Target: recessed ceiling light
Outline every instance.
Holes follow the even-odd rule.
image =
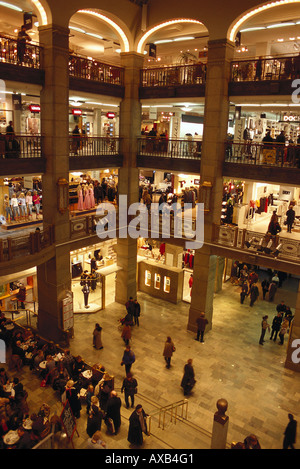
[[[87,33],[82,29],[77,27],[71,26],[69,26],[69,29],[79,32],[83,33]]]
[[[262,26],[263,27],[252,27],[241,30],[240,32],[248,32],[260,30],[266,29],[266,28]]]
[[[291,22],[288,22],[284,23],[279,23],[267,26],[267,29],[269,29],[281,27],[292,26],[296,24],[297,23]]]
[[[3,6],[11,9],[17,11],[21,12],[23,11],[22,8],[19,7],[12,4],[6,2],[0,1],[0,6]]]
[[[175,38],[174,41],[176,42],[181,41],[192,40],[196,38],[194,37],[190,37],[186,36],[188,37],[183,37]]]
[[[277,39],[278,42],[283,42],[285,40],[282,38]]]
[[[163,40],[159,40],[154,42],[154,44],[160,44],[173,42],[173,40],[171,39],[167,39]]]
[[[86,32],[86,36],[87,35],[95,38],[102,39],[104,38],[100,35],[93,33]]]

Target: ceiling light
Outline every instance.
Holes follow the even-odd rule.
[[[101,41],[103,38],[103,37],[97,34],[93,33],[86,32],[86,35],[96,38],[100,39]]]
[[[189,36],[191,37],[186,36],[188,37],[183,37],[175,38],[174,41],[176,42],[181,41],[192,40],[196,38],[194,37]]]
[[[282,38],[277,39],[278,42],[283,42],[285,40]]]
[[[154,44],[160,44],[173,42],[173,39],[166,39],[164,40],[159,40],[154,42]]]
[[[82,29],[77,27],[71,26],[69,26],[69,29],[79,32],[83,33],[87,33]]]
[[[12,4],[6,2],[0,1],[0,6],[6,7],[16,11],[22,12],[23,11],[22,8],[19,7]]]
[[[260,30],[267,29],[263,26],[259,27],[252,27],[240,30],[240,32],[248,32]]]
[[[291,26],[297,24],[293,22],[287,22],[285,23],[279,23],[267,26],[267,29],[271,29],[281,27]]]
[[[289,40],[293,41],[297,38],[294,37],[290,37]]]

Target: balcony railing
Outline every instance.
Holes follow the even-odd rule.
[[[24,66],[37,69],[41,69],[41,55],[42,47],[39,46],[31,42],[27,42],[24,55],[19,53],[18,52],[17,40],[8,36],[0,35],[0,62],[4,63],[8,63],[21,66]]]
[[[225,161],[228,162],[248,164],[259,165],[267,165],[281,167],[287,167],[300,168],[300,145],[294,144],[285,145],[285,144],[272,142],[268,143],[236,143],[228,141],[225,148]]]
[[[74,136],[69,136],[69,156],[79,156],[83,157],[87,156],[108,155],[118,155],[120,151],[120,137],[96,137]]]
[[[265,58],[253,60],[243,60],[233,61],[231,65],[231,81],[237,82],[252,81],[275,80],[288,80],[296,78],[300,71],[300,56],[285,56],[287,57],[269,58]]]
[[[300,242],[294,239],[286,238],[279,236],[273,236],[263,233],[245,229],[238,228],[237,226],[223,225],[215,225],[214,230],[214,242],[223,246],[227,246],[249,251],[249,253],[258,253],[281,260],[297,261],[299,264],[300,258]]]
[[[42,156],[42,135],[16,135],[0,135],[0,158],[37,158]]]
[[[138,155],[148,155],[156,157],[173,158],[200,159],[201,155],[201,150],[202,142],[200,141],[187,140],[151,137],[142,137],[138,139]]]
[[[74,55],[71,55],[69,59],[69,71],[70,75],[77,78],[86,79],[109,84],[123,86],[124,84],[124,70],[123,68],[111,65],[96,61],[96,60]]]
[[[189,85],[204,84],[206,77],[206,66],[203,64],[194,64],[192,65],[186,65],[170,67],[153,68],[145,69],[141,70],[140,85],[142,87],[153,87],[176,86]]]

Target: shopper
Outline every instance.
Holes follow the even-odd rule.
[[[174,350],[175,352],[175,347],[173,342],[170,336],[168,336],[164,347],[163,354],[166,364],[166,368],[168,368],[169,369],[171,365],[171,360]]]
[[[65,395],[63,398],[64,400],[68,400],[70,406],[73,414],[75,418],[79,418],[80,416],[81,404],[80,400],[78,396],[78,391],[74,386],[74,382],[73,380],[69,380],[66,385],[65,390]]]
[[[134,378],[133,377],[132,373],[128,373],[126,377],[123,381],[121,389],[122,394],[124,390],[124,396],[125,400],[126,408],[129,408],[129,398],[130,396],[131,404],[132,409],[134,406],[134,399],[135,395],[137,392],[137,388],[138,384],[136,379]]]
[[[295,212],[292,206],[291,205],[286,213],[287,218],[286,220],[287,228],[287,232],[290,233],[292,232],[292,228],[295,218]]]
[[[93,333],[93,346],[98,350],[99,350],[103,349],[102,338],[102,327],[97,323],[96,322],[95,327]]]
[[[99,406],[92,403],[89,414],[87,420],[87,424],[86,431],[90,438],[97,431],[101,430],[103,415],[103,413],[99,407]]]
[[[297,422],[294,418],[294,416],[290,413],[288,414],[289,422],[284,432],[283,449],[287,449],[289,448],[294,449],[294,445],[296,441],[297,423]]]
[[[261,284],[262,288],[263,296],[264,301],[265,299],[266,294],[269,290],[269,288],[270,284],[268,280],[266,279],[264,279]]]
[[[88,439],[87,444],[87,448],[85,449],[108,449],[107,444],[103,439],[102,435],[100,431],[96,431],[91,438]]]
[[[249,292],[249,290],[248,283],[245,281],[244,280],[241,286],[240,301],[241,304],[243,304],[246,296],[248,296]]]
[[[284,343],[284,337],[287,332],[288,332],[289,326],[289,322],[287,318],[284,318],[282,322],[279,334],[280,344],[281,345],[285,344]]]
[[[140,305],[137,300],[136,298],[134,301],[134,307],[135,305],[134,312],[134,325],[140,326],[139,325],[140,309],[141,311]]]
[[[284,300],[283,300],[277,305],[276,310],[276,311],[282,314],[286,314],[285,313],[287,309],[286,305],[285,304]]]
[[[128,345],[127,345],[122,358],[121,365],[121,366],[125,365],[125,369],[126,375],[130,372],[132,365],[135,361],[135,355],[130,346]]]
[[[257,286],[255,282],[254,284],[251,285],[250,290],[250,307],[252,307],[259,296],[259,291]]]
[[[196,321],[197,325],[197,336],[195,340],[199,341],[199,337],[202,344],[204,341],[204,334],[207,323],[208,325],[208,321],[205,317],[205,313],[203,312],[201,312],[199,317],[198,317]]]
[[[143,433],[148,435],[146,419],[147,415],[144,410],[141,404],[138,404],[129,419],[128,440],[131,446],[141,446],[143,443]]]
[[[122,330],[121,336],[126,345],[129,345],[129,342],[131,338],[131,326],[125,321],[123,325]]]
[[[260,443],[259,442],[256,436],[257,435],[251,434],[245,438],[244,441],[244,448],[247,449],[261,449]]]
[[[261,335],[259,340],[259,344],[262,345],[263,345],[265,341],[264,339],[266,331],[266,329],[268,329],[270,333],[270,326],[267,321],[268,317],[266,314],[265,316],[263,316],[261,324]]]
[[[184,367],[184,374],[181,383],[181,387],[183,388],[184,394],[185,396],[189,394],[193,388],[196,382],[195,378],[194,371],[192,364],[192,359],[188,359],[187,363]]]
[[[125,306],[128,314],[130,315],[132,324],[133,324],[135,308],[135,304],[132,297],[131,296],[127,302],[126,302]]]
[[[271,281],[273,282],[270,283],[269,292],[269,302],[272,302],[274,300],[276,292],[277,292],[277,286],[276,282]]]
[[[31,41],[31,37],[27,34],[25,25],[22,25],[17,37],[17,53],[18,61],[22,64],[24,60],[24,56],[26,51],[26,41]]]
[[[273,339],[274,343],[276,341],[277,337],[278,334],[281,328],[282,320],[282,315],[279,311],[276,316],[274,316],[272,323],[272,327],[270,339],[271,340]],[[274,340],[273,338],[274,335]]]
[[[118,396],[117,392],[115,390],[111,391],[110,396],[107,403],[106,414],[106,421],[110,419],[112,420],[113,424],[114,430],[113,434],[116,435],[119,431],[119,429],[121,425],[121,415],[120,411],[121,407],[121,400]]]

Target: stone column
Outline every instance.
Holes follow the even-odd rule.
[[[224,399],[219,399],[217,402],[217,411],[214,415],[213,428],[212,434],[211,449],[226,449],[227,437],[229,421],[229,417],[225,415],[228,407],[228,402]]]
[[[285,363],[285,367],[295,371],[300,372],[300,283],[299,281],[297,298],[295,311],[294,316],[292,323],[288,341],[287,350],[287,354]]]
[[[204,215],[204,240],[208,243],[212,242],[214,230],[213,224],[219,224],[220,220],[223,189],[223,165],[225,154],[225,143],[227,132],[229,110],[228,87],[230,79],[230,64],[233,57],[234,46],[225,39],[209,41],[208,46],[207,78],[206,85],[203,142],[201,155],[200,184],[207,182],[211,184],[209,208]],[[211,256],[210,249],[205,246],[196,251],[194,263],[194,280],[198,288],[193,287],[188,324],[188,330],[196,330],[195,321],[200,312],[205,312],[209,323],[206,330],[211,329],[213,310],[213,299],[216,269],[216,256]],[[200,190],[199,202],[203,202]]]
[[[139,172],[136,166],[137,143],[137,139],[141,134],[141,105],[139,99],[140,70],[143,65],[143,55],[131,52],[121,54],[121,63],[124,68],[125,94],[120,106],[120,124],[121,152],[123,156],[123,167],[119,169],[119,175],[118,188],[119,198],[123,195],[127,195],[127,207],[133,203],[138,202],[139,196]],[[137,265],[137,243],[136,239],[127,238],[118,238],[116,250],[117,254],[117,264],[123,269],[117,272],[116,287],[116,302],[125,303],[130,296],[136,298],[137,286],[137,277],[136,273]]]
[[[191,299],[191,305],[189,311],[189,316],[187,329],[196,332],[197,329],[196,320],[199,316],[201,312],[205,312],[205,316],[208,321],[205,331],[206,332],[210,330],[212,326],[213,308],[213,299],[214,295],[217,260],[217,256],[212,256],[209,250],[204,247],[203,248],[195,251],[193,275],[193,283]]]
[[[44,59],[45,83],[41,93],[41,130],[43,137],[43,153],[47,160],[46,171],[42,178],[43,190],[43,197],[42,201],[44,226],[55,225],[55,242],[57,246],[61,245],[69,240],[69,212],[68,208],[63,212],[59,211],[58,200],[58,179],[69,181],[69,145],[68,130],[69,72],[68,68],[69,56],[69,30],[56,25],[47,25],[39,28],[40,36],[40,41],[44,49]],[[62,310],[61,301],[64,297],[66,290],[71,290],[70,256],[68,246],[56,248],[56,254],[54,258],[38,267],[37,271],[39,311],[38,318],[38,330],[43,337],[59,342],[63,340],[65,335],[62,331]],[[46,196],[51,193],[51,197]]]

